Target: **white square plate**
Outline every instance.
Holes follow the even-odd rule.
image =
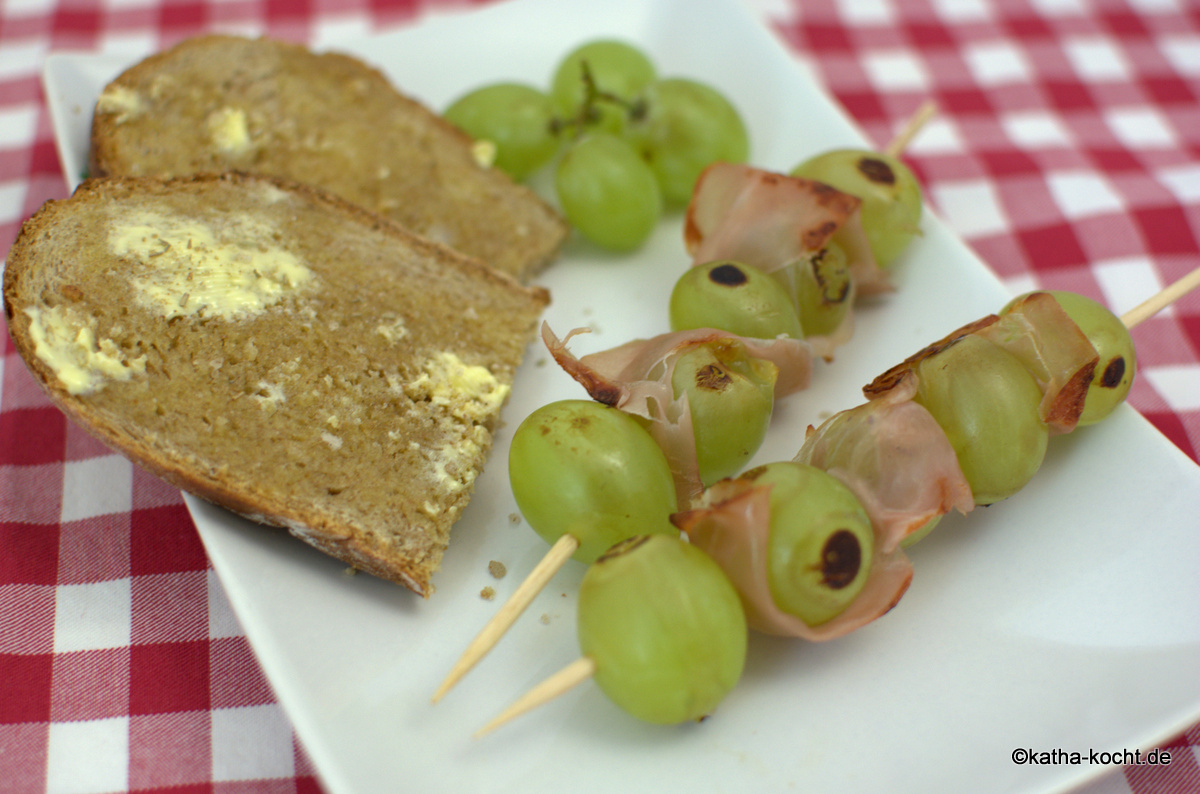
[[[490,467],[479,479],[428,602],[370,576],[346,576],[343,566],[280,532],[262,529],[190,497],[189,506],[221,580],[269,679],[330,792],[415,791],[534,792],[667,791],[1050,791],[1068,787],[1107,771],[1099,765],[1016,765],[1013,750],[1080,752],[1148,748],[1200,717],[1200,470],[1128,407],[1100,425],[1053,441],[1042,472],[1015,498],[967,517],[952,516],[912,551],[916,579],[903,601],[886,617],[849,637],[822,645],[755,636],[743,682],[708,722],[675,728],[650,727],[626,717],[589,683],[481,741],[470,735],[518,695],[576,657],[573,593],[584,568],[571,562],[495,651],[437,707],[429,698],[457,656],[546,548],[526,526],[516,523],[504,465],[513,428],[534,408],[555,399],[585,395],[536,345],[519,373]],[[752,133],[754,163],[781,170],[828,146],[862,144],[862,137],[765,27],[734,0],[513,0],[339,46],[382,68],[403,89],[439,109],[468,88],[505,78],[545,85],[558,58],[584,39],[613,35],[643,46],[663,72],[707,80],[737,101]],[[889,366],[961,324],[998,309],[1008,296],[987,268],[932,216],[922,237],[894,268],[898,292],[858,308],[856,334],[833,364],[819,367],[813,388],[781,404],[758,462],[792,458],[808,424],[862,401],[860,387]],[[541,279],[555,298],[545,317],[558,333],[589,324],[597,331],[572,344],[579,355],[666,330],[666,297],[687,262],[676,215],[636,255],[614,258],[576,241]],[[104,84],[139,55],[55,55],[47,61],[46,84],[65,170],[74,183],[85,166],[90,109]],[[491,559],[506,563],[510,575],[497,582],[487,572]],[[485,586],[495,586],[496,602],[479,597]]]

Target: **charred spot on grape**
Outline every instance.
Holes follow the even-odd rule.
[[[874,157],[863,157],[857,162],[857,170],[872,183],[887,185],[894,185],[896,181],[895,173],[888,163]]]
[[[1117,388],[1121,383],[1124,377],[1126,368],[1125,364],[1125,360],[1122,355],[1112,359],[1105,368],[1099,385],[1105,388]]]
[[[907,373],[914,372],[919,364],[926,359],[931,358],[951,347],[962,339],[997,322],[1000,318],[993,313],[966,324],[939,340],[923,348],[876,378],[870,383],[863,387],[863,393],[869,399],[884,393],[897,385]]]
[[[862,562],[862,549],[856,536],[848,529],[839,529],[828,538],[822,550],[820,568],[822,576],[822,584],[833,589],[841,589],[851,584],[858,575]]]
[[[774,390],[778,369],[772,362],[750,358],[743,348],[717,343],[700,343],[680,353],[670,374],[672,393],[676,400],[687,399],[700,479],[705,486],[738,472],[758,448],[766,434],[774,402]]]
[[[599,564],[612,560],[629,553],[651,540],[649,535],[638,535],[618,542],[612,546],[605,552],[596,559],[595,564]]]
[[[800,339],[803,333],[794,302],[783,283],[762,271],[734,260],[717,259],[685,270],[673,287],[667,308],[672,331],[704,328],[717,329],[736,335],[771,340],[782,335]]]
[[[703,389],[715,392],[722,392],[732,384],[732,378],[728,372],[715,364],[708,364],[697,369],[695,376],[695,381],[697,388]]]
[[[708,278],[714,283],[723,286],[735,287],[744,285],[748,282],[748,277],[744,271],[734,263],[723,263],[711,269],[708,274]]]
[[[839,214],[853,212],[860,204],[860,199],[818,179],[819,180],[810,180],[813,185],[813,194],[819,206]]]
[[[845,277],[844,263],[829,255],[829,247],[824,247],[811,258],[813,276],[817,283],[823,303],[834,305],[842,303],[847,299],[851,286],[851,280]]]
[[[807,230],[803,234],[803,243],[806,248],[813,249],[818,249],[823,247],[829,238],[837,229],[838,224],[832,221],[828,221]]]
[[[764,474],[768,472],[768,465],[762,465],[751,468],[742,473],[739,479],[750,481],[754,481]]]

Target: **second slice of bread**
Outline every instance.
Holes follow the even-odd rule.
[[[210,35],[187,40],[128,69],[101,92],[93,119],[90,159],[90,175],[180,176],[198,172],[232,170],[262,172],[318,186],[524,280],[550,261],[566,237],[567,226],[560,216],[533,192],[494,168],[482,167],[473,156],[471,139],[421,104],[397,91],[381,72],[353,57],[337,53],[315,53],[299,45],[263,38]]]
[[[23,228],[10,253],[4,277],[4,307],[17,349],[50,396],[70,417],[136,462],[181,488],[264,523],[279,525],[344,562],[428,595],[454,522],[465,507],[488,452],[510,384],[548,295],[331,195],[296,183],[232,173],[175,179],[115,178],[85,181],[70,199],[47,203]]]

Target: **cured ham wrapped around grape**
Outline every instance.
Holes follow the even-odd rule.
[[[836,526],[821,543],[813,565],[788,566],[809,568],[820,573],[808,588],[818,591],[815,600],[850,601],[826,620],[806,620],[795,613],[804,611],[802,602],[789,602],[786,588],[776,586],[786,573],[772,579],[773,556],[780,552],[772,546],[772,531],[779,531],[772,519],[772,490],[782,487],[778,484],[762,484],[754,469],[739,478],[720,482],[707,492],[705,506],[675,515],[672,520],[687,533],[690,541],[713,557],[734,584],[746,609],[748,626],[764,633],[822,641],[846,635],[885,614],[900,600],[910,583],[913,571],[910,561],[897,547],[885,552],[878,543],[855,541]],[[853,579],[861,579],[859,590],[849,599],[838,599]],[[807,501],[809,494],[800,493],[795,498]]]
[[[821,183],[742,164],[716,163],[706,168],[697,182],[685,219],[684,243],[695,264],[731,258],[770,273],[812,256],[826,246],[837,231],[858,295],[870,295],[894,289],[872,254],[859,216],[860,200]]]
[[[816,428],[811,427],[795,460],[816,466],[842,481],[858,497],[872,520],[881,549],[886,552],[954,508],[965,514],[975,507],[971,491],[948,439],[928,410],[913,401],[917,388],[916,376],[909,371],[893,387],[858,407],[838,413]]]
[[[710,328],[669,333],[577,358],[566,347],[572,338],[587,329],[575,329],[560,340],[546,324],[542,326],[542,339],[558,364],[588,391],[590,397],[647,421],[650,433],[664,450],[675,476],[679,503],[685,509],[703,490],[693,419],[694,407],[686,394],[677,389],[676,366],[698,348],[707,348],[717,361],[711,367],[710,391],[718,391],[729,385],[730,369],[741,369],[751,381],[769,381],[768,401],[754,409],[764,434],[771,414],[770,400],[805,389],[810,383],[814,357],[826,354],[830,345],[823,339],[798,340],[786,337],[772,340],[743,338]],[[721,411],[728,423],[737,411],[732,389]],[[761,438],[748,449],[747,457],[756,449]]]
[[[924,361],[949,348],[965,336],[972,335],[985,339],[1013,355],[1035,379],[1043,395],[1038,411],[1040,419],[1055,433],[1070,432],[1078,422],[1099,357],[1087,336],[1063,309],[1054,296],[1046,292],[1031,292],[1013,301],[1001,315],[992,314],[964,326],[923,349],[878,377],[863,389],[868,399],[886,393]]]

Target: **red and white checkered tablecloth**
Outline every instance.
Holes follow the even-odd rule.
[[[885,142],[920,102],[935,98],[941,112],[907,152],[934,206],[1016,293],[1035,286],[1083,291],[1120,311],[1200,265],[1200,4],[1187,0],[756,0],[748,8],[781,36],[875,141]],[[320,785],[230,609],[179,494],[100,445],[50,407],[5,336],[0,393],[0,790],[16,792],[203,791],[319,791]],[[428,10],[468,10],[454,0],[75,0],[4,0],[0,14],[0,252],[6,253],[20,226],[45,200],[67,195],[40,83],[41,62],[52,51],[153,49],[205,30],[256,32],[319,44],[406,24]],[[1135,329],[1141,369],[1129,401],[1191,458],[1200,456],[1200,292]],[[1200,791],[1200,725],[1174,739],[1171,766],[1117,769],[1088,789],[1094,793]]]

